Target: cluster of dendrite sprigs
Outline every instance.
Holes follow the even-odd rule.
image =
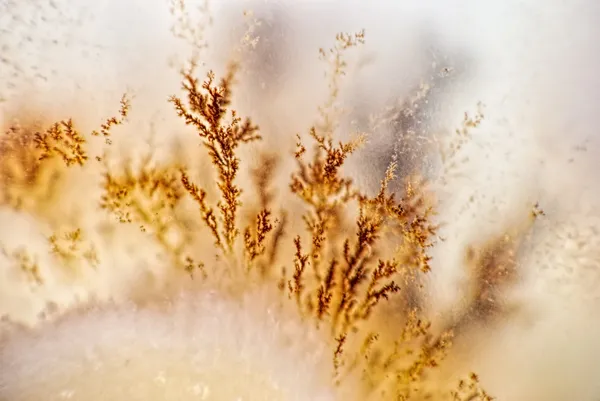
[[[391,163],[375,197],[363,194],[342,171],[345,160],[363,144],[362,136],[345,143],[334,140],[340,113],[336,101],[346,66],[344,52],[364,42],[363,32],[352,35],[338,34],[333,49],[320,51],[321,57],[331,65],[328,100],[320,110],[319,120],[307,135],[313,146],[306,149],[303,136],[299,134],[295,155],[298,169],[292,174],[289,190],[305,205],[302,216],[305,229],[297,233],[288,233],[285,226],[290,211],[274,209],[274,196],[269,190],[278,158],[266,157],[262,166],[255,171],[259,205],[252,220],[245,227],[240,216],[242,191],[236,180],[241,167],[238,146],[261,139],[258,127],[229,108],[238,64],[232,63],[219,81],[211,71],[203,82],[195,77],[195,63],[182,72],[184,99],[174,96],[169,100],[180,118],[195,129],[214,167],[219,200],[212,204],[208,191],[194,182],[186,166],[180,163],[156,164],[149,155],[137,167],[127,163],[120,169],[105,167],[101,208],[113,214],[120,223],[137,225],[158,243],[176,266],[194,277],[199,273],[206,278],[213,272],[205,268],[208,262],[191,253],[194,239],[186,219],[177,217],[184,200],[194,200],[201,221],[212,237],[220,259],[231,262],[218,264],[239,274],[253,275],[280,287],[283,302],[295,302],[300,313],[309,321],[330,330],[335,384],[360,374],[369,393],[379,399],[423,399],[427,397],[460,400],[491,400],[481,388],[475,374],[452,391],[438,388],[425,380],[428,372],[440,364],[451,344],[451,330],[433,336],[427,322],[419,316],[419,284],[421,276],[430,270],[428,250],[433,244],[437,228],[431,219],[434,212],[424,181],[415,176],[405,177],[402,191],[389,191],[389,184],[395,177],[396,161]],[[62,175],[66,166],[82,166],[89,162],[86,146],[89,139],[77,131],[72,120],[55,123],[46,130],[36,131],[14,127],[5,133],[0,151],[11,156],[0,161],[3,184],[1,189],[2,203],[17,208],[38,208],[37,203],[26,204],[25,199],[33,197],[31,189],[37,187],[47,174]],[[81,230],[75,229],[49,237],[50,250],[61,260],[70,264],[82,259],[97,266],[98,255]],[[397,337],[380,335],[371,323],[386,304],[404,310],[404,327]],[[109,118],[92,136],[105,137],[105,145],[110,145],[111,129],[126,119],[130,102],[123,96],[119,118]],[[44,284],[36,263],[22,251],[12,253],[3,249],[38,284]],[[279,251],[285,241],[291,241],[294,252],[282,255]],[[465,130],[480,121],[465,117]],[[102,164],[103,156],[91,157]],[[39,198],[47,200],[47,194],[38,194]]]

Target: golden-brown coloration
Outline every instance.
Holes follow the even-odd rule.
[[[328,65],[328,93],[318,112],[318,118],[305,135],[297,134],[296,149],[277,155],[260,142],[264,134],[251,118],[240,119],[234,106],[235,82],[244,59],[230,63],[219,80],[211,70],[203,81],[196,77],[200,55],[205,46],[202,29],[195,29],[187,18],[184,0],[172,1],[172,12],[180,15],[174,33],[194,45],[190,68],[181,70],[183,96],[170,96],[169,101],[182,125],[187,125],[197,135],[180,142],[198,144],[207,154],[186,149],[190,158],[175,152],[162,160],[132,146],[122,160],[107,150],[93,157],[94,152],[85,145],[95,136],[112,146],[111,128],[124,124],[131,105],[126,95],[122,99],[119,117],[108,118],[90,138],[79,132],[71,119],[57,122],[45,130],[22,133],[19,128],[8,129],[0,153],[15,157],[0,159],[2,205],[35,215],[37,205],[49,202],[45,195],[52,191],[59,206],[61,195],[48,185],[44,175],[68,176],[79,167],[89,168],[89,159],[101,162],[98,171],[90,170],[102,184],[99,198],[96,193],[80,193],[77,200],[102,217],[81,228],[76,220],[50,224],[51,234],[43,235],[53,265],[76,271],[91,266],[100,271],[108,267],[100,262],[110,258],[115,231],[129,236],[131,227],[139,246],[124,246],[133,259],[156,253],[156,264],[167,266],[163,277],[148,269],[124,285],[125,298],[133,302],[145,318],[155,317],[160,320],[159,331],[172,324],[170,303],[156,315],[143,315],[165,298],[168,304],[182,291],[198,292],[202,298],[200,320],[190,311],[174,320],[179,326],[159,341],[170,341],[169,334],[194,351],[195,333],[186,333],[188,323],[202,334],[214,327],[227,339],[225,356],[214,373],[223,398],[231,395],[223,372],[235,375],[236,382],[281,399],[276,365],[260,365],[273,379],[243,374],[236,361],[239,343],[251,348],[252,342],[267,337],[278,345],[260,344],[270,359],[277,349],[287,350],[295,335],[318,333],[318,341],[299,344],[308,362],[302,359],[302,369],[309,370],[312,362],[329,376],[318,377],[341,400],[351,386],[354,399],[488,401],[492,399],[479,385],[479,377],[446,357],[453,352],[453,342],[465,340],[470,331],[492,322],[512,310],[503,303],[503,294],[519,279],[517,256],[537,220],[545,215],[536,203],[530,214],[534,218],[514,224],[494,237],[471,244],[464,249],[468,294],[456,309],[442,317],[427,315],[427,292],[423,286],[433,268],[430,251],[439,239],[440,222],[436,219],[437,195],[414,162],[405,163],[401,151],[394,155],[375,194],[358,185],[346,169],[348,160],[367,144],[368,135],[348,132],[340,122],[345,111],[340,105],[340,92],[349,63],[345,57],[366,42],[364,30],[355,34],[340,33],[332,49],[318,51]],[[449,175],[457,174],[464,148],[484,119],[481,107],[473,117],[466,113],[453,141],[441,150],[442,181]],[[112,321],[100,312],[67,314],[78,300],[43,317],[47,320],[27,334],[26,348],[40,340],[35,335],[55,332],[63,317],[83,331],[96,322]],[[24,245],[20,248],[0,247],[2,255],[34,288],[45,286],[43,262]],[[0,355],[0,361],[19,360],[18,388],[27,388],[28,362],[16,357],[20,344],[9,330],[7,336],[16,349]],[[118,372],[130,362],[115,353],[100,376],[118,382]],[[121,313],[132,326],[127,326],[126,341],[139,328],[137,310]],[[271,307],[293,321],[293,331],[281,334],[278,324],[287,321],[278,317],[271,322]],[[288,159],[296,165],[284,186],[274,178]],[[167,348],[159,348],[151,363],[173,362]],[[314,362],[303,346],[329,346]],[[81,301],[84,305],[104,304],[112,295],[96,300],[93,290]],[[254,48],[260,40],[250,26],[242,42]],[[177,354],[175,377],[193,352]],[[141,350],[152,349],[155,339],[149,333]],[[215,292],[221,297],[211,311],[212,300],[204,294]],[[145,379],[144,358],[133,363]],[[440,371],[459,369],[449,382]],[[228,326],[210,325],[219,320],[221,310]],[[250,306],[254,293],[267,298]],[[247,160],[250,151],[259,154],[258,160]],[[454,376],[461,375],[469,379],[454,384]],[[267,325],[254,324],[268,314]],[[292,371],[296,360],[283,361]],[[67,391],[64,398],[84,396]],[[77,352],[86,349],[82,339]],[[11,383],[0,383],[15,392]],[[201,158],[212,170],[202,168]]]

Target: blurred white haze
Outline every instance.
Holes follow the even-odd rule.
[[[437,83],[422,115],[430,135],[446,135],[460,126],[465,111],[474,114],[481,102],[485,118],[464,150],[460,172],[442,181],[435,157],[422,168],[437,189],[442,241],[432,250],[433,262],[428,288],[431,316],[442,316],[462,299],[464,247],[499,235],[538,202],[546,215],[535,226],[531,243],[519,256],[518,282],[505,296],[509,304],[518,305],[515,313],[472,334],[459,348],[466,367],[478,372],[486,389],[501,401],[600,401],[600,138],[598,130],[600,102],[600,1],[591,0],[422,0],[304,1],[212,0],[209,4],[212,25],[197,9],[202,0],[186,0],[193,26],[206,25],[204,39],[209,46],[201,52],[202,69],[222,72],[228,60],[248,50],[240,40],[253,18],[264,21],[250,35],[259,39],[241,75],[235,102],[240,114],[254,117],[270,147],[290,153],[297,132],[306,132],[317,117],[317,108],[327,96],[327,83],[317,49],[332,47],[336,33],[365,30],[365,43],[351,58],[339,101],[348,110],[343,125],[368,130],[364,122],[395,99],[407,98],[418,85],[447,70],[449,77]],[[0,0],[0,124],[4,130],[18,112],[43,113],[55,120],[72,116],[88,129],[115,112],[122,92],[134,94],[130,121],[115,146],[146,146],[150,132],[158,156],[182,130],[182,124],[167,101],[169,95],[181,93],[178,69],[193,53],[192,45],[170,33],[175,20],[167,0]],[[196,309],[186,297],[176,302],[173,322],[162,312],[125,307],[113,316],[104,310],[82,313],[49,334],[17,340],[7,334],[0,352],[0,401],[77,399],[82,400],[234,399],[232,393],[213,393],[196,385],[190,395],[174,391],[159,394],[143,387],[144,364],[130,376],[108,375],[77,383],[77,368],[65,362],[95,342],[120,348],[127,358],[137,358],[139,352],[127,342],[172,347],[170,340],[218,368],[198,374],[208,381],[246,372],[237,362],[234,371],[223,370],[220,351],[204,351],[204,347],[240,347],[264,362],[270,378],[256,378],[286,388],[280,393],[252,393],[253,388],[239,390],[250,399],[336,400],[317,375],[330,356],[308,355],[294,366],[285,366],[283,354],[321,352],[319,340],[307,335],[295,319],[284,320],[272,338],[263,336],[271,316],[266,295],[243,299],[258,304],[248,308],[260,323],[250,328],[252,324],[237,303],[202,296]],[[0,316],[31,326],[38,326],[37,316],[50,301],[63,310],[84,301],[123,303],[136,288],[141,268],[168,280],[168,271],[150,258],[136,261],[129,252],[137,235],[124,232],[122,240],[102,246],[99,253],[108,255],[95,272],[75,283],[59,277],[49,278],[45,288],[33,291],[11,273],[12,265],[0,255]],[[377,188],[399,135],[390,131],[371,135],[365,149],[350,160],[348,170],[365,189]],[[42,249],[50,224],[0,206],[0,244]],[[64,212],[86,228],[97,224],[88,208],[67,197]],[[209,329],[209,337],[182,336],[178,325]],[[97,191],[96,182],[81,178],[71,192]],[[111,366],[120,363],[101,353],[97,357]],[[99,382],[112,389],[103,399]],[[147,357],[158,362],[171,352]],[[213,301],[222,316],[205,306]],[[42,264],[53,264],[40,250]],[[249,347],[262,339],[266,342],[256,349]],[[187,377],[173,387],[187,387]],[[139,338],[132,332],[145,329]]]

